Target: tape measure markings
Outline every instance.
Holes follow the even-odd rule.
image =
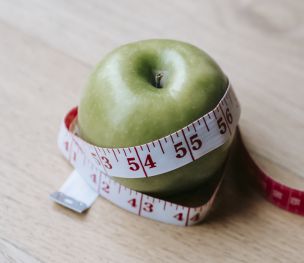
[[[142,171],[143,170],[145,177],[149,177],[147,175],[147,173],[142,163],[142,161],[139,155],[136,147],[134,147],[137,157],[139,160]],[[147,145],[147,147],[148,149],[150,153],[150,151],[148,147],[148,144]]]
[[[227,110],[230,108],[227,108],[226,112],[226,116],[224,113],[220,104],[219,103],[219,107],[222,113],[222,115],[226,123],[226,125],[228,128],[230,135],[232,134],[231,130],[230,129],[230,125],[232,121],[228,123],[227,118],[228,118],[227,115]]]
[[[160,140],[158,140],[159,145],[161,150],[163,154],[165,153],[162,145]]]
[[[304,191],[287,186],[268,175],[261,169],[251,157],[248,151],[245,147],[243,142],[241,140],[241,143],[244,153],[246,164],[249,168],[254,174],[257,180],[261,187],[261,191],[265,198],[273,204],[281,208],[290,212],[295,213],[299,215],[304,215]]]
[[[203,120],[206,128],[208,132],[210,131],[204,116],[203,115]],[[209,112],[208,115],[210,118],[211,120],[210,114],[209,116]],[[198,120],[199,125],[200,125],[200,121]]]
[[[181,130],[185,141],[189,152],[192,159],[193,162],[195,159],[193,155],[192,150],[189,145],[188,141],[184,132],[184,129]]]

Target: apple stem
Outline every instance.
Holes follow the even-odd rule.
[[[161,79],[162,79],[164,75],[161,73],[157,73],[155,76],[155,84],[156,88],[161,88]]]

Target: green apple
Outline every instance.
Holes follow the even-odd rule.
[[[119,47],[107,55],[97,66],[90,78],[80,102],[78,117],[81,138],[95,145],[105,147],[124,147],[140,145],[168,135],[184,127],[213,109],[225,93],[228,83],[227,78],[219,67],[205,52],[190,44],[172,40],[155,39],[132,43]],[[219,170],[225,161],[231,141],[199,159],[178,169],[154,177],[137,179],[129,179],[114,177],[113,179],[132,189],[156,195],[169,195],[188,190],[204,182]]]

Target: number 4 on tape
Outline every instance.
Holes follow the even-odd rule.
[[[76,212],[81,213],[90,208],[98,196],[98,193],[93,190],[84,180],[78,173],[75,169],[69,177],[62,186],[59,191],[55,192],[50,195],[50,198],[57,203],[66,207]]]

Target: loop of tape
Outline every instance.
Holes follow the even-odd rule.
[[[173,134],[146,144],[127,148],[104,148],[95,146],[86,142],[79,137],[73,126],[77,119],[77,108],[72,109],[65,118],[60,130],[58,141],[59,148],[75,169],[59,191],[50,195],[51,200],[80,213],[91,207],[96,198],[100,195],[122,208],[138,215],[159,221],[179,225],[187,226],[195,224],[203,220],[212,206],[222,180],[219,180],[208,200],[198,207],[188,207],[150,196],[127,188],[111,179],[111,176],[129,178],[140,178],[154,176],[173,170],[192,162],[224,144],[230,137],[235,135],[240,114],[240,106],[230,84],[225,94],[216,107],[207,114]],[[253,161],[243,145],[247,162],[258,179],[268,200],[280,207],[295,213],[304,214],[304,192],[284,185],[276,181],[271,177],[266,175]]]

